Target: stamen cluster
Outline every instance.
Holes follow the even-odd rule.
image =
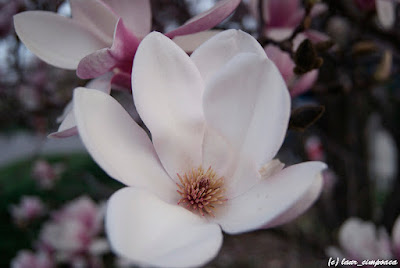
[[[222,204],[228,199],[225,196],[225,188],[223,188],[224,182],[224,177],[218,177],[210,166],[206,172],[201,166],[196,169],[192,169],[192,171],[181,176],[177,174],[181,184],[176,183],[179,189],[177,191],[182,197],[177,204],[187,204],[187,208],[204,216],[206,213],[214,217],[215,205]]]

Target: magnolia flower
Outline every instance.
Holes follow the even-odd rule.
[[[331,247],[327,248],[327,255],[331,257],[335,257],[351,259],[360,262],[364,260],[387,260],[393,258],[393,256],[397,258],[400,256],[400,217],[398,217],[393,227],[392,234],[392,241],[383,227],[377,229],[372,222],[363,221],[357,218],[350,218],[340,227],[338,240],[341,248]]]
[[[250,8],[257,17],[259,5],[259,1],[262,1],[262,10],[264,22],[264,32],[266,36],[277,41],[281,41],[291,36],[294,30],[301,22],[305,14],[305,10],[301,4],[301,0],[250,0]],[[308,30],[303,33],[313,41],[319,41],[326,40],[327,37],[321,33],[312,30]],[[311,17],[317,16],[326,10],[327,7],[323,4],[315,4],[311,12]]]
[[[273,45],[268,45],[265,47],[265,51],[269,58],[275,63],[284,79],[289,89],[291,97],[295,97],[305,92],[310,89],[317,80],[319,71],[317,70],[313,70],[299,77],[293,72],[295,64],[288,53],[280,50],[279,48]]]
[[[53,214],[52,220],[46,223],[40,233],[40,241],[44,247],[50,249],[50,251],[55,251],[57,260],[61,262],[73,262],[82,261],[82,256],[91,255],[98,255],[108,251],[108,245],[106,241],[98,237],[99,234],[102,230],[102,222],[104,214],[102,207],[95,204],[92,200],[87,197],[81,197],[74,200],[58,211]]]
[[[151,9],[149,0],[70,0],[72,19],[46,11],[31,11],[20,13],[13,18],[16,31],[21,40],[33,53],[46,62],[58,67],[68,69],[77,69],[77,74],[81,79],[86,79],[98,77],[110,71],[114,72],[110,83],[123,87],[130,88],[130,77],[133,58],[141,39],[151,31]],[[211,9],[200,14],[188,21],[180,27],[165,34],[171,38],[190,34],[189,41],[208,38],[202,34],[198,36],[193,34],[210,29],[230,15],[240,2],[240,0],[222,0]],[[184,42],[181,37],[180,42]]]
[[[74,111],[80,137],[95,161],[112,177],[127,185],[112,196],[109,201],[106,216],[106,230],[112,247],[119,255],[142,265],[173,267],[199,266],[215,257],[222,243],[222,230],[231,234],[235,234],[284,223],[296,217],[311,205],[321,190],[321,171],[326,165],[318,161],[303,163],[283,169],[283,164],[273,159],[284,140],[290,112],[290,96],[283,80],[274,64],[267,58],[263,49],[253,37],[241,31],[229,30],[217,35],[204,43],[189,56],[173,42],[160,33],[151,33],[142,42],[138,49],[133,66],[132,86],[135,103],[138,112],[151,133],[152,142],[145,131],[136,124],[122,107],[110,96],[95,90],[77,88],[74,93]]]
[[[16,257],[11,261],[11,268],[52,268],[55,266],[52,260],[49,255],[44,252],[42,252],[34,253],[28,250],[22,250],[18,252]]]
[[[10,212],[14,222],[18,225],[22,226],[35,219],[43,215],[45,211],[45,207],[43,203],[38,197],[32,196],[23,196],[19,204],[17,205],[11,205],[10,208]]]

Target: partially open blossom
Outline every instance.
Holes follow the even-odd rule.
[[[18,252],[16,257],[11,261],[11,268],[51,268],[55,267],[54,263],[50,256],[47,253],[43,252],[34,253],[34,252],[27,250],[22,250]]]
[[[140,265],[151,266],[176,267],[199,266],[215,257],[222,243],[222,230],[231,234],[235,234],[282,224],[296,217],[309,207],[319,195],[322,184],[320,173],[326,166],[320,162],[307,162],[284,168],[282,163],[274,158],[284,139],[290,114],[290,97],[285,84],[275,65],[267,57],[263,49],[253,37],[241,31],[229,30],[217,35],[204,43],[189,56],[173,42],[160,33],[152,33],[144,39],[138,49],[133,66],[132,85],[136,109],[151,133],[152,141],[147,135],[112,97],[99,91],[82,88],[77,88],[74,93],[74,111],[80,137],[95,161],[112,177],[127,185],[112,196],[108,203],[106,218],[106,230],[113,249],[120,255]]]
[[[288,53],[281,50],[277,47],[273,45],[268,45],[265,47],[265,51],[268,57],[275,63],[284,79],[289,90],[291,97],[295,97],[305,92],[311,88],[316,81],[318,77],[318,70],[313,70],[301,76],[295,75],[294,70],[295,64]]]
[[[361,263],[364,260],[386,260],[392,258],[391,243],[390,239],[386,231],[383,227],[377,229],[372,222],[363,221],[357,218],[349,218],[340,228],[338,236],[340,248],[330,247],[327,250],[327,256],[334,257],[345,258],[358,261]]]
[[[104,212],[102,206],[96,205],[92,200],[87,197],[80,197],[64,206],[60,211],[56,211],[52,216],[51,221],[45,223],[40,233],[40,241],[44,247],[55,253],[57,261],[70,263],[82,260],[82,256],[86,256],[91,254],[96,255],[101,254],[108,250],[108,246],[106,241],[98,236],[102,230],[102,221],[104,216]]]
[[[37,197],[33,196],[23,196],[19,204],[17,205],[11,205],[10,208],[10,212],[14,222],[19,226],[23,226],[27,224],[31,221],[40,217],[44,214],[45,210],[45,206],[41,200]]]
[[[301,0],[250,0],[250,9],[257,15],[259,6],[259,1],[262,1],[262,11],[264,22],[264,32],[266,36],[277,41],[281,41],[287,38],[292,34],[294,30],[301,22],[305,14],[305,9],[302,7]],[[328,38],[321,33],[312,30],[308,30],[303,33],[313,41],[321,41]],[[313,17],[318,15],[325,11],[327,7],[323,4],[315,4],[309,16]]]
[[[83,79],[96,78],[110,71],[114,73],[110,82],[120,87],[130,87],[130,77],[133,58],[141,39],[151,31],[151,9],[149,0],[70,0],[72,19],[46,11],[30,11],[19,14],[14,17],[14,23],[17,34],[25,45],[40,58],[50,64],[67,69],[77,69],[78,76]],[[193,34],[210,29],[230,15],[240,2],[240,0],[222,0],[211,9],[200,14],[188,21],[183,25],[167,33],[166,36],[173,38],[178,36],[191,35],[188,40],[210,38],[203,35],[197,36]]]

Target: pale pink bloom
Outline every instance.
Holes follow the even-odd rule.
[[[295,64],[288,53],[281,50],[277,47],[273,45],[268,45],[265,47],[265,51],[268,57],[275,63],[278,68],[288,87],[291,97],[295,97],[302,94],[308,90],[313,86],[316,81],[318,77],[318,70],[313,70],[301,76],[296,75],[293,70],[295,66]]]
[[[151,9],[149,0],[70,0],[72,19],[49,12],[41,11],[30,11],[19,14],[14,17],[14,23],[17,34],[25,45],[40,58],[50,64],[67,69],[77,69],[78,76],[83,79],[96,78],[110,71],[114,74],[110,82],[121,87],[130,87],[130,77],[133,58],[139,44],[143,37],[151,31]],[[241,0],[221,0],[213,8],[198,15],[176,29],[165,34],[170,38],[193,34],[210,29],[222,21],[231,14],[238,5]],[[190,39],[197,38],[197,36],[191,36]]]
[[[200,266],[215,257],[222,243],[222,230],[230,234],[243,233],[263,227],[272,227],[289,221],[303,212],[314,202],[320,192],[322,184],[320,173],[327,165],[320,162],[302,163],[283,169],[283,164],[274,158],[284,139],[290,114],[290,97],[285,84],[275,65],[267,57],[263,49],[255,39],[242,31],[228,30],[216,35],[204,43],[189,56],[173,42],[160,33],[151,33],[141,42],[134,60],[132,88],[137,111],[151,133],[152,142],[143,129],[138,126],[114,98],[99,91],[78,87],[74,93],[74,111],[80,137],[95,161],[112,177],[128,185],[112,196],[108,203],[106,218],[106,230],[112,247],[116,253],[140,265],[170,267]]]
[[[31,221],[40,217],[45,213],[45,206],[41,200],[37,197],[33,196],[23,196],[19,204],[17,205],[11,205],[10,208],[10,212],[14,222],[19,225],[23,226]]]
[[[382,227],[378,229],[375,226],[372,222],[363,221],[357,218],[349,218],[340,228],[338,238],[340,248],[330,247],[327,250],[327,255],[331,257],[336,257],[356,260],[360,262],[364,260],[386,260],[392,258],[391,246],[391,242],[386,230]]]
[[[54,165],[52,165],[48,162],[44,160],[37,160],[34,164],[32,172],[33,179],[34,178],[42,189],[49,189],[53,187],[55,182],[59,179],[60,175],[64,168],[63,165],[58,164]]]
[[[40,233],[40,242],[47,248],[55,252],[57,260],[61,262],[66,262],[70,263],[81,259],[82,255],[91,254],[96,255],[101,254],[108,250],[108,244],[102,239],[98,237],[102,229],[102,221],[104,216],[104,212],[102,206],[97,205],[90,199],[84,196],[74,200],[52,215],[52,220],[44,224],[43,228]]]
[[[55,267],[55,265],[52,260],[50,256],[47,253],[43,252],[33,253],[32,251],[26,250],[22,250],[18,252],[16,257],[11,261],[11,268],[51,268]]]

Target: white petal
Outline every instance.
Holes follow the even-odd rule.
[[[81,25],[86,27],[94,33],[95,33],[110,46],[112,45],[113,36],[116,23],[118,18],[104,3],[99,0],[70,0],[70,2],[73,20],[78,21]]]
[[[282,41],[290,37],[293,32],[294,29],[292,28],[278,27],[280,28],[269,27],[267,31],[266,32],[266,36],[271,39],[278,42]]]
[[[207,84],[212,76],[217,75],[217,71],[219,70],[236,55],[240,53],[254,53],[262,57],[267,57],[263,49],[257,41],[250,35],[244,32],[236,30],[228,30],[220,33],[205,42],[195,50],[191,56],[191,58],[194,62],[199,70],[206,84]]]
[[[393,25],[395,21],[395,9],[396,9],[395,5],[395,1],[391,0],[376,0],[376,7],[379,21],[382,26],[386,29],[390,29]]]
[[[74,118],[73,108],[66,116],[60,125],[58,131],[60,132],[71,128],[76,126],[75,117]]]
[[[208,223],[203,219],[182,207],[165,203],[153,195],[145,191],[132,188],[124,188],[113,195],[109,200],[106,218],[106,229],[112,248],[120,255],[134,261],[139,265],[163,267],[188,267],[201,266],[216,256],[222,243],[222,234],[219,225]]]
[[[207,124],[228,139],[229,143],[248,161],[254,162],[254,167],[258,171],[264,163],[269,162],[275,156],[283,141],[287,128],[290,112],[290,97],[284,81],[276,67],[269,59],[253,54],[246,54],[242,53],[230,61],[208,85],[204,94],[203,107]],[[236,178],[239,179],[248,180],[248,178]],[[246,181],[251,186],[252,182]]]
[[[266,225],[264,228],[269,228],[280,225],[284,224],[291,221],[296,218],[302,214],[316,201],[319,196],[322,189],[323,183],[322,177],[319,173],[316,177],[314,182],[298,201],[290,208],[277,217]]]
[[[271,221],[289,209],[297,202],[301,199],[315,181],[316,177],[327,166],[323,163],[319,162],[307,162],[288,167],[270,178],[262,180],[250,190],[242,195],[228,201],[217,213],[215,221],[219,223],[224,231],[228,233],[239,233],[257,229]]]
[[[134,121],[115,99],[108,95],[99,91],[83,88],[77,88],[74,92],[74,111],[80,137],[88,150],[96,162],[112,177],[127,185],[143,188],[147,189],[152,192],[167,200],[176,195],[174,184],[165,173],[159,161],[152,145],[147,135]]]
[[[196,49],[203,43],[222,31],[218,30],[207,30],[209,31],[204,31],[192,34],[174,37],[172,40],[185,51],[188,52],[192,52]]]
[[[202,80],[196,67],[184,51],[179,48],[173,41],[161,34],[155,32],[148,35],[141,43],[137,51],[133,65],[132,88],[136,107],[139,114],[151,133],[154,146],[163,165],[172,178],[176,177],[176,173],[184,173],[198,167],[201,163],[201,147],[204,130],[204,123],[201,99],[203,88]]]
[[[108,4],[117,15],[117,16],[122,18],[125,24],[132,32],[132,33],[141,38],[142,38],[150,32],[151,28],[151,20],[152,16],[151,13],[150,0],[102,0],[107,4]]]
[[[102,41],[87,29],[71,19],[50,12],[40,11],[29,11],[18,14],[14,16],[14,23],[15,29],[19,37],[26,46],[37,56],[48,63],[61,68],[72,69],[76,69],[80,60],[87,55],[99,49],[103,48],[108,45]]]

